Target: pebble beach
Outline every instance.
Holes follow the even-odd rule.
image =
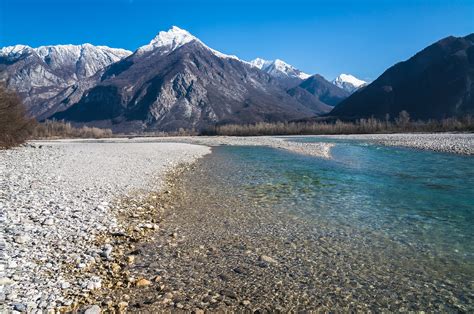
[[[110,206],[115,199],[128,195],[144,195],[153,190],[159,190],[167,172],[179,164],[192,162],[211,151],[208,147],[186,144],[154,143],[141,144],[131,143],[93,143],[70,141],[55,141],[51,142],[35,142],[20,148],[0,152],[0,162],[1,186],[0,203],[2,230],[2,296],[6,302],[3,311],[40,312],[70,306],[73,301],[63,296],[72,292],[79,294],[102,288],[100,278],[84,270],[112,252],[113,248],[95,247],[93,243],[97,234],[120,231],[115,215]],[[78,270],[76,279],[71,277],[64,265]]]

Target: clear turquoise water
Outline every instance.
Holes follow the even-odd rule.
[[[474,158],[462,156],[373,145],[355,141],[335,141],[331,159],[314,158],[274,148],[225,146],[213,148],[213,153],[198,161],[193,169],[186,172],[174,183],[172,209],[159,226],[164,237],[158,236],[143,246],[144,257],[135,265],[138,276],[153,278],[158,269],[166,287],[173,291],[183,291],[182,300],[190,309],[205,306],[217,311],[239,309],[241,300],[249,300],[253,309],[289,311],[375,312],[414,312],[421,311],[437,313],[474,312]],[[223,298],[225,302],[208,304],[204,295],[217,293],[228,296],[223,288],[236,294],[234,298]],[[143,298],[156,298],[157,290],[145,294],[141,288],[137,293]],[[177,246],[171,246],[168,235],[176,232],[179,236]],[[322,141],[316,137],[293,138],[292,141]],[[269,265],[262,263],[262,254],[277,261]]]
[[[242,170],[238,176],[233,175],[234,184],[247,191],[246,195],[263,204],[282,210],[290,211],[308,220],[351,229],[383,237],[433,260],[438,266],[459,269],[474,274],[474,158],[450,154],[380,146],[354,141],[337,141],[330,160],[304,156],[283,151],[260,147],[225,147],[218,149],[220,154]],[[290,140],[312,142],[322,139],[303,137]]]

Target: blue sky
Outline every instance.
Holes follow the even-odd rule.
[[[388,67],[399,61],[405,60],[424,47],[448,35],[463,36],[474,32],[474,1],[436,1],[391,1],[383,0],[375,1],[259,0],[223,0],[183,1],[118,0],[0,0],[0,46],[23,44],[34,46],[65,43],[78,44],[88,42],[133,50],[147,43],[160,31],[175,25],[188,30],[214,49],[248,60],[258,57],[269,59],[280,58],[308,73],[319,73],[331,79],[342,72],[353,74],[364,79],[373,80]]]

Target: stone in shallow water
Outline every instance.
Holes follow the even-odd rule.
[[[127,256],[127,263],[129,264],[133,264],[135,260],[135,256],[134,255],[131,255]]]
[[[90,307],[85,310],[84,314],[99,314],[101,313],[101,309],[98,305],[94,305]]]
[[[265,262],[271,264],[278,264],[278,262],[274,259],[271,257],[265,255],[261,255],[259,258],[260,261]]]
[[[141,279],[136,282],[136,286],[139,287],[149,286],[152,283],[148,280],[143,278]]]

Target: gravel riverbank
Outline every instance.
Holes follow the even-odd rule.
[[[223,145],[236,146],[262,146],[286,150],[297,153],[322,158],[331,158],[330,150],[335,145],[332,143],[308,143],[292,142],[280,137],[267,136],[249,137],[219,136],[208,137],[206,136],[195,136],[191,137],[187,136],[181,137],[137,137],[132,140],[136,142],[170,142],[187,143],[210,146],[219,146]]]
[[[160,189],[164,182],[165,174],[179,164],[192,162],[211,151],[209,147],[179,143],[135,143],[127,141],[111,141],[103,142],[65,141],[35,142],[25,147],[0,152],[0,203],[2,231],[1,248],[2,252],[1,297],[6,307],[1,312],[19,311],[40,312],[63,306],[70,306],[73,301],[64,296],[86,294],[101,287],[101,278],[85,273],[96,261],[111,254],[112,246],[98,247],[94,245],[96,235],[106,232],[120,232],[112,205],[113,200],[126,195],[144,195]],[[67,268],[77,269],[78,278],[72,278]]]
[[[382,145],[404,147],[441,152],[468,155],[474,155],[474,133],[405,133],[401,134],[367,134],[345,135],[328,135],[308,136],[328,139],[357,140],[369,142]],[[308,143],[290,142],[291,138],[299,138],[307,136],[286,136],[276,137],[270,136],[248,137],[219,136],[211,137],[202,136],[196,137],[188,137],[165,137],[153,138],[155,137],[134,138],[133,140],[139,142],[176,142],[189,143],[212,146],[228,145],[247,146],[264,146],[292,151],[294,152],[317,157],[330,158],[330,150],[336,143],[322,143],[316,142]]]
[[[389,146],[396,146],[413,148],[418,149],[466,155],[474,155],[474,133],[452,133],[410,134],[406,134],[373,134],[351,135],[336,135],[320,136],[329,139],[361,140]]]

